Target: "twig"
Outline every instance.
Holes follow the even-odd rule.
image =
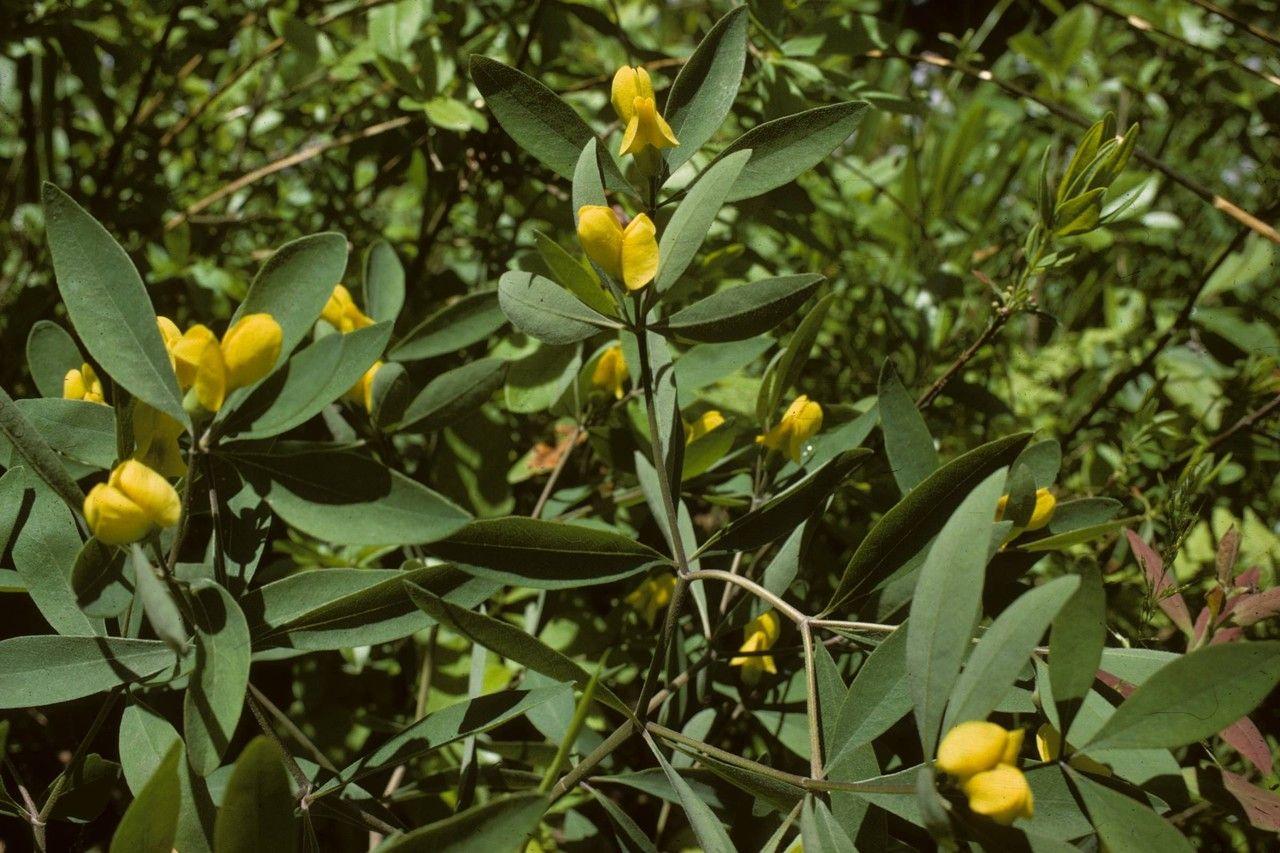
[[[770,604],[799,626],[809,621],[809,617],[776,595],[755,582],[741,575],[722,570],[704,569],[690,572],[685,575],[685,580],[689,581],[702,580],[722,580],[742,587]]]
[[[1280,395],[1278,395],[1269,402],[1257,409],[1241,417],[1231,427],[1217,435],[1207,443],[1206,450],[1213,450],[1241,431],[1248,430],[1260,421],[1266,418],[1280,407]]]
[[[1001,307],[980,335],[916,401],[917,408],[922,409],[927,408],[952,380],[977,354],[984,346],[994,338],[1007,322],[1012,313],[1007,308]]]
[[[816,665],[811,623],[806,619],[800,626],[804,655],[806,679],[806,701],[810,746],[810,776],[815,779],[820,779],[823,775],[822,744],[816,680]]]
[[[534,519],[540,518],[559,478],[566,465],[570,455],[576,446],[583,431],[581,425],[576,425],[567,440],[567,444],[556,463],[530,515]]]
[[[338,774],[339,770],[325,755],[314,742],[309,739],[284,712],[280,709],[255,685],[249,683],[249,689],[253,696],[285,729],[296,742],[312,755],[317,764],[331,773]]]

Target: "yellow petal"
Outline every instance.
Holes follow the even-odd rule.
[[[1008,765],[1000,765],[992,769],[975,774],[963,783],[964,792],[968,798],[970,810],[976,814],[984,815],[999,824],[1008,825],[1020,817],[1031,818],[1034,812],[1033,794],[1022,771]]]
[[[354,302],[348,289],[343,284],[336,284],[321,313],[321,317],[337,330],[342,331],[342,322],[349,308],[354,308]]]
[[[605,271],[612,278],[620,280],[622,276],[622,262],[623,230],[616,214],[610,207],[599,205],[586,205],[579,208],[577,233],[585,254]]]
[[[623,282],[629,291],[636,291],[647,285],[655,277],[658,266],[658,246],[656,238],[656,227],[647,215],[639,214],[627,226],[622,235],[621,260]]]
[[[344,395],[344,398],[353,403],[363,405],[367,413],[372,414],[373,399],[372,398],[374,379],[379,369],[383,366],[384,362],[378,359]]]
[[[679,143],[668,124],[658,112],[654,98],[637,95],[632,103],[635,113],[633,119],[637,124],[635,132],[631,133],[630,121],[628,126],[629,145],[624,137],[623,153],[635,154],[650,147],[661,149],[677,146]]]
[[[621,399],[624,395],[624,386],[629,376],[629,371],[620,345],[614,345],[604,351],[598,361],[592,373],[591,380],[593,386],[614,395],[616,399]]]
[[[821,406],[802,395],[792,405],[782,419],[791,425],[788,446],[789,454],[792,460],[799,464],[810,440],[821,428],[823,421],[823,412]]]
[[[108,484],[99,483],[90,490],[84,502],[84,514],[90,530],[101,542],[111,545],[124,545],[141,539],[151,530],[152,522],[146,511],[131,500],[120,490]]]
[[[725,423],[725,419],[719,411],[709,410],[700,416],[686,428],[686,444],[691,443],[720,427]]]
[[[173,349],[176,344],[181,338],[182,334],[176,324],[169,318],[165,316],[157,316],[157,325],[172,365],[174,361],[173,353]]]
[[[191,327],[178,339],[173,344],[170,351],[173,361],[176,375],[181,388],[186,389],[194,384],[198,370],[207,348],[217,346],[216,336],[205,326],[198,324]]]
[[[640,132],[640,116],[632,115],[626,125],[619,151],[619,155],[636,154],[644,150],[646,146]]]
[[[611,101],[620,121],[629,122],[635,113],[634,102],[637,97],[653,98],[653,88],[647,70],[642,67],[623,66],[618,69],[613,78],[611,90]]]
[[[1000,763],[1016,766],[1018,761],[1025,734],[1023,729],[1019,728],[1008,732],[1006,740],[1005,747],[1000,759]]]
[[[1042,761],[1048,761],[1057,760],[1061,752],[1061,735],[1055,727],[1048,723],[1044,723],[1038,728],[1035,740],[1038,755]]]
[[[77,400],[83,400],[87,392],[86,384],[81,370],[72,367],[66,374],[63,381],[63,396],[66,399]]]
[[[274,368],[282,347],[282,330],[279,324],[270,314],[257,313],[244,316],[231,326],[223,337],[221,347],[226,366],[228,391],[250,385],[267,376]]]
[[[193,385],[197,399],[202,407],[211,412],[219,411],[224,401],[227,391],[227,370],[221,347],[215,343],[205,347],[195,373]]]
[[[183,431],[182,425],[171,417],[155,409],[141,400],[134,400],[132,417],[135,449],[132,457],[167,477],[184,476],[187,467],[177,440]]]
[[[1056,497],[1046,488],[1040,488],[1035,495],[1035,505],[1031,516],[1025,528],[1028,532],[1041,529],[1048,525],[1052,518],[1056,507]]]
[[[984,721],[968,721],[953,727],[943,738],[938,748],[936,766],[940,770],[950,775],[963,778],[991,769],[1002,761],[1010,735],[1002,726]]]
[[[109,478],[108,485],[118,490],[144,511],[151,523],[161,527],[169,527],[177,524],[181,514],[181,501],[174,487],[160,474],[136,460],[126,460],[114,469]]]

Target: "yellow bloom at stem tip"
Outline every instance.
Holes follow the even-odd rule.
[[[658,246],[656,238],[656,227],[646,214],[639,214],[623,228],[617,215],[611,207],[600,205],[586,205],[579,208],[578,236],[585,253],[612,278],[623,283],[629,291],[640,290],[653,280],[658,266]]]
[[[1021,729],[1007,730],[996,724],[984,721],[968,721],[951,728],[939,743],[935,767],[958,780],[968,799],[970,810],[1006,826],[1019,817],[1031,817],[1033,813],[1033,797],[1025,777],[1016,765],[1025,734]]]
[[[690,444],[708,434],[723,425],[726,421],[723,415],[718,410],[709,410],[690,423],[685,423],[686,444]]]
[[[373,319],[364,314],[356,305],[350,292],[343,284],[337,284],[334,289],[322,312],[322,318],[338,331],[344,334],[374,324]]]
[[[773,647],[780,635],[780,622],[777,614],[770,610],[753,619],[744,629],[744,641],[739,650],[745,654],[731,658],[730,665],[742,667],[742,680],[749,685],[756,685],[764,673],[777,674],[775,662],[771,655],[757,654]]]
[[[823,410],[819,404],[811,400],[805,395],[800,395],[791,404],[783,415],[778,424],[765,434],[757,436],[756,442],[771,450],[784,451],[795,463],[801,461],[807,443],[821,428],[823,421]]]
[[[63,382],[63,395],[65,399],[79,400],[106,405],[101,381],[90,364],[84,362],[80,368],[73,368],[66,373]]]
[[[103,544],[122,545],[139,540],[156,527],[171,527],[178,523],[181,513],[181,502],[175,489],[163,476],[137,460],[126,460],[112,471],[107,482],[95,485],[84,501],[84,515],[91,531]]]
[[[132,424],[135,448],[133,458],[166,477],[181,477],[188,470],[177,440],[185,428],[172,417],[157,410],[139,399],[134,400],[132,415]]]
[[[1038,488],[1035,494],[1035,505],[1031,515],[1025,527],[1015,527],[1010,530],[1006,540],[1010,540],[1023,532],[1040,530],[1049,524],[1052,519],[1056,506],[1056,498],[1048,488]],[[1005,494],[998,500],[995,521],[1002,520],[1008,504],[1009,495]]]
[[[273,369],[281,351],[283,333],[279,323],[268,313],[254,313],[240,318],[227,331],[220,342],[209,328],[199,324],[192,326],[184,333],[178,335],[176,325],[168,318],[158,317],[157,322],[169,354],[179,385],[184,391],[193,387],[200,406],[211,413],[219,410],[229,392],[252,384],[265,377]]]
[[[344,398],[353,403],[363,405],[367,413],[372,414],[373,400],[372,396],[374,379],[378,371],[385,364],[381,359],[373,364],[351,388],[345,393]]]
[[[626,126],[619,154],[637,154],[651,147],[658,149],[674,147],[680,145],[670,126],[658,111],[651,81],[646,68],[622,66],[615,74],[612,85],[611,100],[618,117]]]
[[[601,355],[592,373],[591,380],[593,386],[606,392],[613,394],[616,399],[621,399],[624,395],[624,386],[629,377],[629,369],[624,357],[621,346],[615,344],[606,349]]]
[[[670,602],[676,583],[676,577],[671,574],[662,574],[647,579],[625,596],[625,603],[637,611],[651,628],[654,624],[657,616]]]

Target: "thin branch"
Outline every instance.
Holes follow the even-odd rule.
[[[567,445],[560,455],[530,515],[534,519],[540,518],[545,507],[554,490],[555,486],[583,432],[581,425],[576,425],[567,440]]]
[[[1238,419],[1231,427],[1212,438],[1206,445],[1206,450],[1213,450],[1241,431],[1246,431],[1252,429],[1254,425],[1263,420],[1280,408],[1280,394],[1268,402],[1268,403]]]
[[[806,704],[808,721],[810,748],[810,776],[816,780],[823,776],[823,765],[822,746],[816,677],[816,665],[811,623],[806,619],[800,626],[804,655],[806,682]]]
[[[1280,48],[1280,38],[1267,30],[1251,23],[1232,12],[1206,0],[1189,0],[1194,4],[1244,29],[1256,37],[1275,47]]]
[[[311,755],[319,766],[332,773],[338,774],[339,770],[318,747],[314,742],[309,739],[301,729],[256,686],[250,683],[249,688],[255,699],[280,723],[293,739]]]
[[[992,340],[1009,320],[1011,313],[1008,309],[1001,307],[980,335],[916,401],[917,408],[922,409],[929,407],[933,401],[987,343]]]
[[[703,569],[690,572],[685,575],[685,579],[689,581],[702,580],[720,580],[740,586],[773,606],[789,619],[798,625],[802,625],[809,621],[809,617],[776,595],[755,582],[741,575],[722,570]]]

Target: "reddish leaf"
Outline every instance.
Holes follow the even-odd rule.
[[[1219,733],[1220,737],[1239,753],[1264,775],[1272,773],[1273,761],[1269,747],[1263,735],[1249,717],[1244,717]]]
[[[1131,548],[1142,567],[1152,589],[1152,595],[1162,610],[1176,626],[1189,635],[1193,634],[1193,626],[1189,611],[1185,601],[1179,593],[1173,592],[1174,586],[1163,566],[1163,562],[1157,553],[1135,533],[1131,530],[1125,530]]]
[[[1260,583],[1261,575],[1260,568],[1255,566],[1238,575],[1235,580],[1235,586],[1241,588],[1256,592]]]
[[[1210,645],[1235,641],[1243,638],[1243,629],[1236,627],[1227,627],[1216,631],[1210,640]]]
[[[1274,832],[1280,831],[1280,796],[1270,791],[1254,785],[1239,775],[1223,770],[1221,773],[1224,787],[1240,804],[1251,824],[1258,828]]]
[[[1193,633],[1193,645],[1198,646],[1202,639],[1210,621],[1210,610],[1203,606],[1195,621]]]
[[[1098,670],[1096,674],[1096,678],[1118,693],[1123,697],[1126,698],[1136,690],[1136,686],[1104,670]]]
[[[1234,620],[1237,624],[1245,626],[1251,625],[1280,613],[1280,586],[1257,593],[1242,596],[1237,599],[1233,610]]]
[[[1232,584],[1232,573],[1238,557],[1241,535],[1233,525],[1220,540],[1216,556],[1216,566],[1218,578],[1222,586],[1229,588]]]

